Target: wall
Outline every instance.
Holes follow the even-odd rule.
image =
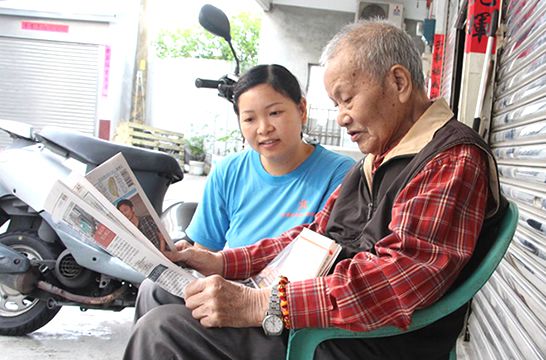
[[[354,21],[354,13],[338,12],[279,5],[272,5],[271,10],[263,15],[260,39],[259,62],[264,63],[276,63],[286,66],[295,74],[304,89],[307,87],[308,75],[308,65],[318,63],[323,48],[335,33],[344,25]]]
[[[188,136],[194,133],[206,132],[213,135],[218,135],[227,129],[238,128],[238,123],[231,104],[224,99],[219,97],[217,91],[212,89],[199,89],[195,87],[195,78],[218,79],[224,75],[233,72],[234,64],[228,61],[184,58],[174,59],[160,59],[150,57],[149,67],[146,108],[147,122],[151,126],[171,131],[181,132]]]
[[[111,91],[108,95],[108,100],[103,107],[105,116],[110,116],[112,123],[112,133],[118,122],[128,119],[130,115],[131,99],[131,91],[133,84],[133,76],[136,50],[137,44],[139,0],[123,0],[116,2],[118,21],[110,26],[112,29],[110,41],[112,42],[112,60],[110,74],[110,87]],[[99,117],[103,114],[99,113]]]
[[[91,90],[93,99],[84,103],[76,104],[62,95],[56,98],[69,104],[52,110],[50,118],[45,116],[52,102],[41,102],[37,100],[24,106],[11,102],[20,109],[3,117],[21,121],[26,118],[33,118],[30,122],[38,128],[60,122],[64,125],[72,121],[77,129],[84,130],[76,125],[80,122],[89,122],[86,132],[98,136],[98,120],[107,120],[112,122],[111,128],[115,128],[117,121],[129,118],[132,77],[136,44],[136,35],[139,0],[123,0],[113,3],[103,0],[90,3],[82,0],[64,1],[7,0],[0,2],[0,37],[10,44],[10,48],[4,48],[5,51],[17,50],[14,56],[20,56],[14,61],[20,63],[33,54],[24,53],[26,40],[32,40],[32,44],[40,44],[40,51],[33,57],[40,59],[48,55],[43,49],[51,45],[50,52],[63,58],[57,47],[62,46],[68,48],[63,59],[69,61],[71,54],[79,54],[78,47],[92,49],[98,53],[96,57],[90,56],[87,62],[94,67],[94,72],[90,75],[97,84]],[[35,77],[45,84],[43,94],[54,94],[60,88],[67,91],[68,86],[53,77],[56,72],[49,72],[46,66],[35,66],[30,72],[20,66],[2,69],[22,78],[18,71]],[[71,106],[84,109],[92,115],[81,119],[71,113],[63,113]],[[67,31],[53,31],[47,28],[43,24],[52,24],[63,27]],[[83,71],[75,68],[73,78],[75,82],[84,77]],[[22,28],[22,22],[41,24],[41,28]],[[36,111],[36,116],[26,116],[24,110],[30,108]],[[60,71],[69,71],[59,63]],[[63,124],[63,116],[69,120]],[[77,97],[77,91],[73,91],[73,95]]]

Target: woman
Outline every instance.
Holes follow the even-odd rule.
[[[287,69],[279,65],[259,65],[251,69],[241,77],[234,87],[234,109],[238,117],[242,134],[250,148],[240,153],[229,156],[216,166],[210,175],[205,188],[204,195],[186,232],[196,245],[215,251],[228,247],[239,247],[251,244],[262,238],[273,237],[297,225],[310,222],[316,212],[320,211],[329,195],[339,185],[347,171],[355,163],[351,158],[331,152],[319,145],[311,145],[302,140],[302,129],[307,120],[307,104],[297,80]]]
[[[311,222],[314,214],[320,210],[331,193],[341,182],[345,174],[354,163],[351,158],[331,152],[319,145],[310,145],[301,140],[302,129],[307,120],[306,101],[302,94],[298,81],[287,69],[279,65],[260,65],[251,69],[240,78],[234,89],[234,109],[239,119],[240,129],[250,149],[227,157],[215,167],[207,180],[203,197],[186,232],[187,236],[194,241],[196,246],[215,251],[228,247],[239,247],[253,243],[261,239],[274,237],[297,225]],[[140,285],[135,312],[135,321],[153,308],[166,304],[181,304],[183,300],[165,291],[150,280],[146,280]]]

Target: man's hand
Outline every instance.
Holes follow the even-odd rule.
[[[199,321],[204,327],[251,327],[260,326],[263,318],[267,310],[271,290],[269,288],[263,289],[253,289],[246,286],[223,279],[221,276],[213,275],[203,279],[199,279],[189,284],[185,290],[185,299],[186,305],[192,312],[192,316]]]
[[[224,262],[221,253],[213,252],[192,245],[186,241],[180,241],[175,244],[176,249],[172,251],[165,250],[164,255],[170,260],[175,263],[182,263],[186,266],[192,268],[205,275],[212,275],[214,274],[223,275]]]

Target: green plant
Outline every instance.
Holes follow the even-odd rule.
[[[206,156],[205,141],[206,140],[204,135],[197,135],[189,138],[186,144],[186,148],[189,154],[190,160],[200,161],[204,161]]]
[[[236,129],[233,129],[228,131],[223,135],[216,138],[216,141],[214,153],[218,155],[226,155],[237,152],[241,150],[243,146],[243,142],[240,130]]]
[[[200,27],[194,27],[183,29],[177,29],[173,31],[161,30],[155,43],[156,54],[160,59],[169,58],[178,58],[182,57],[191,58],[218,59],[231,60],[234,59],[228,44],[223,39],[208,32]],[[258,63],[258,49],[259,35],[261,27],[261,21],[259,17],[243,12],[231,19],[231,29],[233,45],[236,49],[241,62],[241,70],[243,71]]]

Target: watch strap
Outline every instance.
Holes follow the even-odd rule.
[[[282,317],[279,292],[277,286],[273,286],[275,287],[272,287],[268,309],[266,315],[275,315],[281,317]]]

